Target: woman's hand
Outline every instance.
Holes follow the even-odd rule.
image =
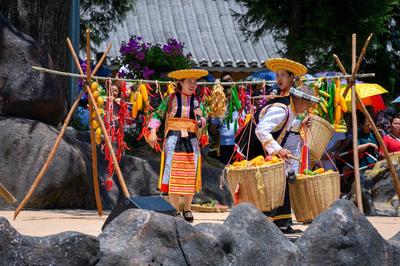
[[[277,155],[282,158],[289,159],[291,154],[292,153],[288,150],[283,148],[281,149],[277,152]]]
[[[308,126],[306,127],[311,127],[312,123],[312,117],[309,115],[307,116],[303,119],[302,124],[303,127]]]
[[[156,129],[151,128],[150,134],[148,138],[146,140],[149,145],[153,148],[154,148],[157,142],[157,138]]]

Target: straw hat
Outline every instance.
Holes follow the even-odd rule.
[[[277,72],[279,70],[284,70],[288,71],[292,73],[296,76],[302,76],[307,73],[307,68],[303,65],[297,62],[288,59],[282,58],[273,58],[266,60],[265,65],[265,66],[273,72]]]
[[[188,78],[192,79],[196,79],[196,80],[204,76],[208,75],[208,71],[201,69],[181,69],[183,70],[178,70],[168,73],[168,77],[178,80],[180,80]]]

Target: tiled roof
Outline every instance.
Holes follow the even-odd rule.
[[[108,58],[112,60],[120,56],[119,47],[123,41],[127,42],[132,35],[141,35],[146,42],[165,44],[170,37],[185,43],[186,48],[201,67],[210,68],[240,68],[244,70],[248,68],[263,68],[263,62],[268,58],[279,57],[278,52],[280,45],[275,42],[271,35],[266,35],[257,42],[245,39],[232,15],[232,10],[243,13],[246,9],[233,0],[135,0],[135,10],[128,13],[125,22],[110,34],[110,38],[98,47],[98,51],[104,51],[109,42],[113,45]]]

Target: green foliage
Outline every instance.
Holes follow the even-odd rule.
[[[398,50],[387,50],[388,47],[398,45],[400,39],[398,23],[400,0],[355,0],[349,1],[341,0],[335,1],[307,0],[303,1],[295,0],[235,0],[247,8],[247,14],[234,13],[243,33],[249,38],[257,40],[266,33],[272,34],[275,40],[283,44],[282,55],[304,63],[313,71],[338,69],[332,57],[333,53],[337,54],[344,64],[347,70],[350,71],[351,61],[351,34],[356,32],[358,41],[357,48],[357,55],[370,32],[375,34],[373,40],[368,48],[366,62],[360,69],[365,71],[367,69],[374,73],[379,67],[392,77],[380,75],[375,79],[388,87],[399,81],[398,74],[392,72],[398,64]]]
[[[87,28],[91,28],[91,39],[92,43],[98,45],[109,37],[110,32],[116,29],[116,26],[124,21],[128,12],[134,8],[135,1],[129,0],[113,0],[109,1],[105,0],[80,0],[80,40],[81,46],[85,46],[86,40],[86,34],[85,32]]]

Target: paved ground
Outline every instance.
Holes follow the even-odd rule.
[[[26,210],[21,212],[15,221],[13,219],[13,211],[0,211],[0,217],[6,217],[14,228],[16,228],[21,234],[36,236],[41,236],[53,234],[65,231],[77,231],[96,236],[101,232],[101,228],[108,214],[108,211],[101,217],[98,216],[96,211],[80,210],[42,210],[36,211]],[[368,217],[368,219],[383,237],[386,239],[390,238],[400,231],[400,217]],[[222,223],[229,213],[194,213],[195,220],[195,224],[207,222],[218,223]],[[308,227],[300,224],[295,224],[294,228],[304,230]]]

